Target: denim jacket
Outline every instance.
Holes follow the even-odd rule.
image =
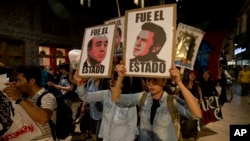
[[[151,107],[153,103],[153,99],[150,93],[148,91],[147,96],[145,102],[142,107],[140,107],[141,112],[140,113],[139,141],[177,141],[177,139],[169,110],[166,103],[166,99],[168,95],[165,91],[160,100],[159,99],[160,105],[157,109],[154,120],[152,126],[150,122]],[[140,106],[140,100],[143,94],[143,92],[138,93],[129,95],[121,95],[119,102],[117,103],[119,106],[123,106],[127,107],[136,105]],[[193,116],[185,104],[185,102],[178,97],[174,97],[174,105],[177,111],[178,112],[182,115],[188,118],[193,118]]]
[[[137,111],[135,106],[124,108],[118,107],[111,99],[111,91],[109,90],[105,90],[94,92],[88,92],[86,91],[84,86],[82,84],[81,86],[77,86],[78,96],[79,94],[80,99],[89,103],[92,102],[103,102],[103,110],[102,121],[99,134],[98,137],[103,138],[103,141],[132,141],[134,140],[136,135],[137,135]]]
[[[102,118],[102,112],[98,111],[95,105],[97,103],[93,102],[88,103],[90,104],[90,115],[92,119],[97,120],[101,120]],[[89,85],[88,84],[86,90],[89,92],[93,92],[98,91],[98,86],[95,84],[93,79],[92,79],[88,81]]]

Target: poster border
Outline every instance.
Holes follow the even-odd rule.
[[[172,52],[170,66],[173,66],[175,63],[176,41],[176,24],[177,8],[177,4],[163,4],[165,5],[152,6],[150,7],[140,8],[128,10],[125,11],[124,31],[128,31],[128,26],[127,28],[128,22],[128,14],[132,12],[136,12],[153,9],[162,8],[167,8],[172,7],[173,9],[173,13],[172,34]],[[157,75],[151,74],[153,75],[137,74],[126,74],[126,76],[141,77],[146,77],[163,78],[170,77],[170,73],[167,71],[166,70],[166,75]],[[127,32],[125,32],[124,35],[124,48],[123,57],[122,57],[124,62],[126,63],[127,46]],[[169,69],[168,67],[167,70]]]
[[[82,43],[81,50],[81,54],[78,67],[79,72],[79,76],[83,77],[87,77],[90,78],[88,77],[103,78],[111,78],[112,71],[113,67],[113,57],[112,57],[114,54],[114,49],[115,37],[117,30],[116,32],[117,24],[115,23],[111,23],[109,24],[104,24],[90,27],[86,28],[85,29],[83,38]],[[114,31],[110,34],[114,34],[111,36],[113,37],[112,40],[111,51],[110,56],[107,55],[106,57],[109,57],[108,71],[107,76],[106,74],[102,75],[89,74],[87,75],[81,73],[80,65],[81,66],[82,66],[81,63],[84,63],[82,61],[84,53],[83,50],[84,50],[84,46],[87,35],[86,35],[88,30],[94,29],[97,28],[105,27],[106,26],[114,26]]]

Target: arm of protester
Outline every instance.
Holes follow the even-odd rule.
[[[85,80],[85,78],[80,76],[79,74],[79,70],[76,70],[74,76],[74,80],[76,81],[77,85],[77,94],[78,94],[80,99],[84,101],[82,102],[86,102],[85,97],[87,93],[85,87],[86,83],[87,85],[87,80]]]
[[[71,83],[70,83],[66,86],[62,86],[54,83],[52,82],[50,82],[46,83],[50,85],[48,86],[52,86],[56,88],[56,89],[68,91],[72,91],[74,87],[75,86]]]
[[[175,82],[179,87],[180,91],[181,91],[186,102],[189,109],[194,116],[194,117],[199,118],[203,117],[202,116],[202,115],[201,111],[200,106],[197,100],[192,94],[186,87],[182,82],[181,79],[180,73],[178,69],[174,66],[169,69],[171,70],[169,70],[172,77]]]
[[[77,93],[79,97],[81,100],[89,103],[92,102],[100,102],[104,100],[105,96],[107,96],[110,91],[111,90],[104,90],[93,92],[88,92],[85,87],[86,83],[87,85],[87,80],[90,78],[86,78],[79,76],[78,71],[78,69],[75,73],[74,78],[76,81],[78,85],[77,86]]]
[[[82,106],[80,112],[84,112],[85,108],[89,103],[84,101],[83,100]]]
[[[227,70],[224,70],[225,75],[227,79],[234,80],[234,78],[229,74]]]
[[[13,100],[17,102],[18,105],[19,103],[22,107],[33,120],[41,124],[45,124],[48,123],[49,120],[52,115],[53,111],[48,108],[44,108],[44,109],[38,106],[30,101],[29,101],[24,98],[22,98],[22,94],[20,90],[12,83],[6,83],[7,87],[4,88],[3,91],[5,94]],[[53,94],[51,97],[51,100],[53,100]],[[54,99],[55,101],[55,98]]]
[[[203,100],[201,87],[199,86],[198,85],[198,90],[199,98],[199,102],[202,102]]]
[[[125,66],[121,64],[122,65],[118,64],[115,69],[116,72],[117,70],[118,75],[117,80],[111,80],[111,84],[110,87],[112,94],[112,101],[117,102],[119,101],[120,95],[122,91],[122,86],[124,75],[125,77],[126,70]]]
[[[45,124],[49,122],[53,113],[53,111],[56,107],[56,99],[52,93],[48,94],[47,94],[42,97],[42,99],[46,99],[46,101],[45,102],[53,104],[51,105],[43,104],[43,100],[42,100],[41,107],[40,107],[33,103],[29,101],[25,100],[22,102],[20,102],[20,104],[30,116],[33,120],[41,124]],[[43,105],[47,105],[49,107],[43,107]]]
[[[71,67],[70,68],[69,77],[69,81],[75,85],[77,85],[77,83],[75,79],[74,78],[74,73],[76,70]]]

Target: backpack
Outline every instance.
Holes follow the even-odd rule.
[[[198,120],[193,119],[189,119],[185,117],[180,115],[176,110],[174,106],[174,101],[173,103],[174,97],[173,95],[169,95],[167,96],[167,100],[166,102],[170,112],[172,118],[172,122],[174,126],[176,134],[178,141],[183,141],[183,138],[194,138],[196,139],[198,134],[198,130],[197,128],[198,124]],[[142,107],[145,102],[145,101],[147,97],[147,93],[145,92],[144,92],[142,98],[140,100],[140,107]]]
[[[54,140],[59,139],[64,139],[68,137],[72,131],[74,127],[73,123],[72,112],[71,108],[65,103],[63,98],[60,96],[56,96],[55,95],[57,104],[56,115],[56,123],[55,123],[51,120],[49,120],[49,123],[51,130],[52,135]],[[39,97],[36,104],[40,107],[41,105],[41,100],[43,96],[49,93],[48,91],[44,91]]]

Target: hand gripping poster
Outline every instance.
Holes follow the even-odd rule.
[[[173,52],[175,44],[175,38],[176,16],[176,4],[172,4],[166,5],[155,6],[137,9],[130,10],[126,11],[125,16],[125,54],[124,52],[125,63],[127,70],[127,75],[135,76],[152,77],[165,77],[169,76],[169,69],[172,65],[174,63],[173,58],[174,60]]]
[[[11,100],[1,91],[4,87],[4,83],[8,82],[6,78],[7,74],[3,74],[1,75],[0,76],[0,141],[28,141],[35,137],[43,135],[42,134],[42,132],[36,123],[33,121],[22,107]]]
[[[196,58],[197,53],[203,37],[205,33],[205,32],[197,28],[181,23],[179,23],[177,28],[176,35],[176,44],[175,65],[177,66],[193,70],[194,65]]]
[[[79,74],[80,76],[93,77],[104,77],[108,78],[111,77],[111,72],[113,65],[112,66],[113,58],[114,57],[112,57],[114,53],[113,49],[116,32],[117,23],[112,23],[112,24],[102,25],[86,28],[85,31],[82,45],[80,61],[79,66]]]

